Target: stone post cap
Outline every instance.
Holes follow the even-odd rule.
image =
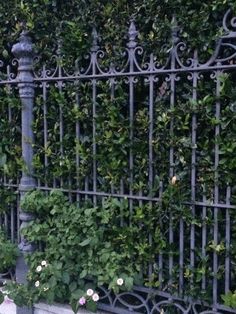
[[[17,59],[23,58],[25,57],[29,57],[33,58],[35,53],[34,52],[34,45],[32,44],[32,40],[30,35],[29,32],[24,30],[20,35],[19,42],[13,45],[12,50],[12,52]]]

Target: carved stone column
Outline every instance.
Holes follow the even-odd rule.
[[[33,61],[34,55],[34,51],[31,39],[27,31],[23,31],[21,35],[18,43],[13,46],[12,52],[18,60],[18,82],[19,94],[22,105],[22,119],[21,123],[22,141],[22,156],[24,164],[19,188],[21,200],[26,192],[35,188],[35,181],[33,175],[33,145],[34,139],[32,127],[33,119],[34,91]],[[32,253],[35,249],[35,245],[33,243],[29,243],[21,234],[19,248],[21,253],[18,259],[16,269],[16,280],[20,283],[26,283],[26,278],[28,269],[23,255]],[[28,223],[35,218],[32,214],[24,212],[24,208],[20,208],[20,229],[24,228]],[[17,308],[17,314],[27,314],[32,313],[32,309],[26,308]]]

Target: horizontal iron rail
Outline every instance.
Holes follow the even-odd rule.
[[[50,187],[41,186],[37,186],[37,190],[38,189],[46,191],[56,190],[67,193],[86,195],[91,195],[91,196],[95,195],[103,197],[111,197],[124,198],[137,200],[150,201],[157,202],[161,202],[161,198],[154,198],[146,196],[136,195],[110,193],[95,191],[78,190],[80,189],[74,190],[66,189],[62,188]],[[200,207],[216,208],[229,209],[236,209],[236,205],[232,205],[223,203],[218,203],[200,202],[196,201],[194,202],[183,202],[184,205],[188,205],[190,206],[194,205]],[[6,187],[11,187],[18,188],[17,184],[4,183],[3,185]]]
[[[20,83],[20,81],[16,79],[17,80],[0,80],[0,85],[18,85],[16,84]]]
[[[43,82],[54,81],[52,82],[61,81],[73,81],[91,79],[101,79],[121,77],[138,76],[152,76],[166,74],[178,74],[183,73],[200,72],[198,73],[205,72],[209,72],[219,70],[232,70],[236,69],[236,64],[231,64],[229,65],[203,66],[190,68],[187,67],[170,69],[172,68],[163,69],[159,69],[152,71],[145,70],[141,71],[126,72],[108,73],[103,72],[96,74],[85,74],[75,75],[61,76],[57,75],[50,77],[51,76],[45,77],[40,77],[34,76],[34,82]],[[0,80],[0,85],[16,85],[19,83],[30,83],[26,81],[20,81],[17,79],[12,80]]]
[[[34,80],[35,82],[54,81],[71,81],[91,79],[97,79],[114,78],[118,77],[141,76],[152,76],[164,74],[178,74],[182,73],[201,72],[210,72],[218,70],[232,70],[236,69],[236,64],[232,64],[234,65],[221,65],[205,67],[187,68],[165,69],[160,69],[153,71],[148,71],[148,70],[128,72],[108,73],[88,74],[82,75],[84,74],[76,75],[61,76],[45,77],[35,77]]]

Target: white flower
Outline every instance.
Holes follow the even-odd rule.
[[[87,293],[88,296],[92,296],[94,293],[94,292],[92,289],[88,289],[86,293]]]
[[[35,283],[35,287],[39,287],[40,283],[41,282],[37,281]]]
[[[171,184],[174,185],[175,185],[176,181],[177,181],[177,177],[175,176],[173,176],[171,180]]]
[[[48,287],[44,287],[43,290],[46,291],[50,289]]]
[[[124,282],[125,281],[121,278],[118,278],[117,281],[117,285],[122,286]]]
[[[47,263],[44,259],[41,263],[41,265],[46,267],[47,265]]]
[[[36,269],[37,272],[40,272],[42,270],[42,266],[38,266]]]
[[[99,297],[97,293],[93,294],[92,298],[94,302],[97,302],[99,299]]]

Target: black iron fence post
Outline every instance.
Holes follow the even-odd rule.
[[[33,61],[34,55],[34,51],[31,39],[27,31],[23,31],[21,35],[18,43],[13,46],[12,51],[15,56],[18,60],[18,82],[19,94],[22,106],[22,119],[21,123],[22,141],[22,156],[24,164],[19,188],[21,199],[23,198],[25,193],[35,187],[35,181],[33,175],[33,145],[34,139],[32,127],[33,119],[34,91]],[[19,246],[20,252],[20,256],[18,259],[16,269],[16,280],[20,283],[26,283],[28,269],[25,260],[25,254],[30,254],[35,250],[35,246],[33,243],[29,243],[25,237],[21,234]],[[24,208],[20,208],[20,229],[26,227],[28,223],[35,218],[32,214],[24,212]],[[28,308],[17,308],[17,314],[27,314],[32,313],[32,309]]]

